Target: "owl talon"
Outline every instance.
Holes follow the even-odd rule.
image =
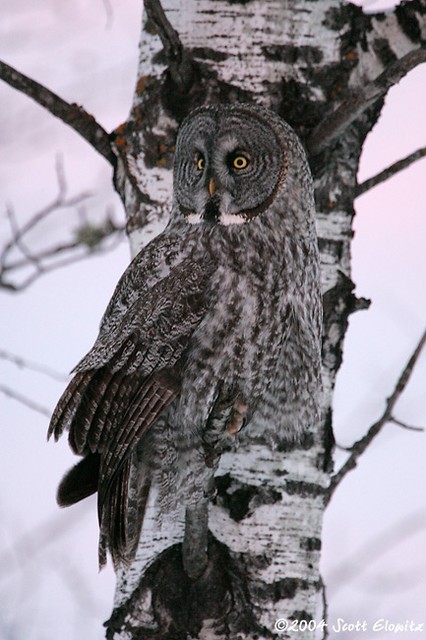
[[[243,429],[247,422],[248,405],[241,401],[237,401],[234,406],[231,414],[231,418],[226,427],[229,434],[234,435]]]

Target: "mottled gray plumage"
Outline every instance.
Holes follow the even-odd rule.
[[[263,108],[241,105],[204,107],[193,112],[182,124],[177,140],[174,169],[174,195],[171,219],[166,229],[135,257],[119,282],[103,318],[96,343],[77,368],[52,417],[49,433],[57,438],[68,428],[73,451],[86,457],[63,479],[57,495],[60,504],[71,504],[98,490],[101,564],[108,547],[115,562],[128,562],[135,552],[150,486],[158,485],[160,506],[165,510],[177,499],[187,505],[187,532],[184,547],[197,563],[205,550],[205,536],[197,534],[197,521],[204,520],[212,479],[221,451],[238,438],[258,438],[275,441],[295,437],[303,427],[317,421],[320,389],[320,347],[322,314],[312,180],[303,148],[291,128],[277,116]]]

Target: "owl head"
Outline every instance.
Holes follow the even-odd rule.
[[[269,207],[286,176],[288,161],[283,142],[282,121],[273,113],[263,108],[243,104],[202,107],[192,112],[182,123],[177,139],[174,166],[174,186],[175,200],[181,213],[189,224],[207,223],[227,225],[244,223],[258,216]]]

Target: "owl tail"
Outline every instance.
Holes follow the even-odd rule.
[[[135,556],[139,541],[151,486],[151,480],[139,467],[136,462],[138,454],[134,453],[126,459],[115,476],[111,486],[104,499],[102,505],[98,502],[99,519],[100,523],[99,550],[99,567],[102,568],[106,563],[107,555],[109,549],[116,571],[120,565],[129,566]]]
[[[129,565],[135,555],[139,540],[151,486],[151,482],[149,478],[132,468],[133,456],[131,456],[124,463],[111,484],[111,488],[99,513],[100,528],[99,543],[99,567],[106,565],[107,549],[110,551],[115,569],[120,564]],[[98,490],[100,463],[100,455],[96,453],[90,453],[64,475],[59,486],[56,498],[60,507],[68,507],[90,496]]]
[[[98,491],[98,512],[100,528],[99,558],[100,568],[106,563],[106,549],[110,551],[115,567],[121,563],[127,565],[131,562],[136,552],[151,484],[151,478],[138,461],[138,447],[146,433],[176,397],[179,391],[180,379],[173,369],[163,369],[146,377],[136,372],[130,374],[110,367],[102,367],[98,369],[78,372],[65,391],[56,408],[49,429],[49,435],[54,434],[56,439],[68,428],[70,445],[74,452],[85,457],[65,475],[60,485],[57,498],[60,506],[69,506]]]
[[[65,507],[70,506],[95,493],[98,488],[98,484],[100,464],[100,457],[98,453],[91,453],[85,457],[77,464],[69,470],[63,478],[57,490],[57,501],[60,507]]]

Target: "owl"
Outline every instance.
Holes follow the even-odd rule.
[[[196,575],[202,558],[206,556],[207,507],[214,488],[214,476],[222,451],[231,449],[238,440],[273,442],[296,438],[303,428],[318,421],[321,383],[320,345],[322,313],[313,185],[304,149],[290,126],[270,110],[247,104],[204,106],[192,112],[181,124],[176,143],[172,211],[168,227],[136,256],[122,276],[103,317],[95,344],[74,370],[74,376],[57,404],[48,431],[56,439],[68,429],[70,447],[83,459],[65,475],[58,489],[58,503],[66,507],[97,491],[100,529],[99,560],[104,565],[108,549],[115,565],[130,563],[137,547],[148,497],[155,486],[160,513],[179,503],[186,507],[186,528],[183,551],[188,574]]]

